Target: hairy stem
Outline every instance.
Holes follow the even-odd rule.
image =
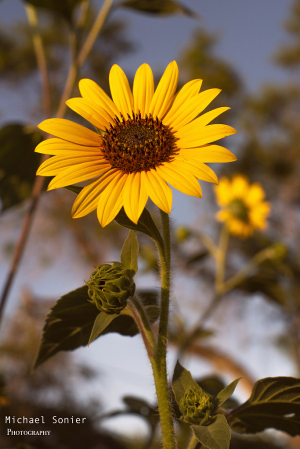
[[[138,326],[146,347],[149,356],[154,357],[155,350],[156,344],[150,324],[144,308],[139,299],[135,295],[128,300],[128,304],[132,313],[133,313],[134,319],[139,321]],[[139,316],[137,318],[136,312]]]
[[[158,246],[160,258],[161,272],[161,307],[159,328],[157,348],[155,356],[155,364],[153,368],[156,389],[163,441],[163,449],[172,449],[176,447],[169,391],[168,385],[166,359],[168,330],[170,290],[170,230],[169,217],[166,213],[161,211],[162,224],[163,230],[164,249]]]

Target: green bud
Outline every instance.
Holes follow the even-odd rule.
[[[88,286],[88,294],[92,303],[94,303],[99,310],[109,314],[119,314],[126,306],[127,299],[135,293],[135,284],[132,278],[132,271],[125,268],[123,264],[115,261],[113,264],[104,264],[97,267],[90,276],[90,280],[86,282]]]
[[[191,236],[191,233],[187,228],[183,227],[178,227],[176,230],[176,236],[179,242],[183,242],[184,241]]]
[[[198,425],[207,422],[210,416],[216,405],[214,397],[207,393],[199,386],[197,387],[194,386],[187,389],[184,395],[181,399],[179,404],[179,408],[183,416],[182,420],[185,422]]]
[[[287,254],[287,250],[286,246],[282,243],[281,242],[277,242],[273,244],[272,247],[275,253],[275,257],[280,260],[284,259],[285,258]]]

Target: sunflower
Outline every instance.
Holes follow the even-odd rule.
[[[68,120],[55,118],[43,121],[38,128],[56,137],[44,141],[35,148],[37,152],[54,155],[39,166],[37,174],[44,176],[54,176],[49,185],[48,190],[64,187],[80,182],[90,180],[77,196],[72,209],[72,218],[78,218],[86,215],[96,209],[100,224],[104,227],[114,219],[122,207],[133,222],[137,223],[149,197],[163,212],[170,213],[172,204],[172,191],[169,185],[188,195],[202,197],[202,191],[197,179],[218,183],[216,175],[205,163],[235,161],[236,157],[224,147],[210,144],[236,132],[231,126],[216,124],[208,125],[212,120],[230,108],[224,107],[218,108],[197,117],[219,93],[220,89],[210,89],[199,93],[202,81],[198,79],[189,82],[175,95],[178,79],[178,66],[174,60],[167,67],[155,91],[152,69],[146,64],[141,65],[136,72],[132,92],[126,75],[118,65],[112,65],[109,78],[112,99],[92,80],[86,79],[80,80],[79,87],[82,98],[73,98],[67,101],[68,106],[87,120],[96,128],[97,133]]]
[[[219,185],[215,187],[215,191],[218,204],[222,209],[218,212],[216,217],[218,221],[226,222],[228,228],[231,233],[240,237],[246,238],[252,235],[255,229],[265,229],[267,226],[267,217],[270,212],[270,204],[264,201],[265,193],[260,184],[256,183],[250,185],[248,179],[242,175],[238,174],[233,177],[232,181],[225,177],[220,179]]]

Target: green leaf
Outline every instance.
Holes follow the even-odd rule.
[[[139,243],[136,235],[136,231],[130,230],[127,238],[124,243],[121,253],[121,261],[122,263],[125,267],[133,272],[133,276],[138,270],[138,263],[139,247]]]
[[[164,249],[163,241],[161,235],[154,222],[150,214],[146,208],[143,211],[141,215],[137,224],[133,223],[127,216],[123,208],[122,208],[116,217],[115,220],[117,223],[132,230],[141,232],[151,237],[155,241]]]
[[[22,0],[26,3],[29,3],[35,7],[45,9],[58,14],[65,18],[66,20],[70,21],[72,18],[73,11],[75,8],[82,0]]]
[[[218,414],[213,418],[212,423],[207,426],[192,425],[191,428],[195,436],[202,445],[203,449],[229,449],[231,436],[230,429],[227,422],[225,416]]]
[[[140,299],[144,306],[146,314],[147,314],[150,324],[153,324],[159,318],[160,312],[160,308],[158,305],[158,292],[154,290],[148,290],[144,289],[146,290],[141,290],[136,293],[137,295]]]
[[[219,392],[217,396],[218,406],[219,407],[225,403],[232,394],[233,394],[238,383],[241,379],[242,378],[238,378],[225,387],[224,389]]]
[[[58,352],[68,350],[73,350],[77,348],[88,344],[95,320],[100,313],[96,306],[88,301],[88,286],[83,286],[61,297],[51,309],[48,315],[44,326],[42,339],[35,365],[36,367]],[[121,333],[121,335],[132,336],[136,335],[138,331],[134,321],[131,316],[121,314],[116,318],[103,330],[101,335],[113,332]]]
[[[197,379],[195,379],[199,386],[206,392],[210,394],[216,398],[220,391],[224,389],[225,385],[223,381],[217,376],[208,376],[203,378]],[[226,402],[221,405],[226,409],[230,409],[230,410],[239,406],[240,404],[237,400],[231,397],[225,401]]]
[[[128,407],[127,412],[140,415],[141,416],[148,420],[149,423],[153,429],[155,428],[159,421],[159,417],[157,411],[157,407],[153,406],[152,407],[149,403],[142,399],[131,396],[124,396],[123,400],[127,406]]]
[[[190,387],[198,387],[198,385],[191,375],[190,371],[187,370],[177,361],[174,372],[172,382],[172,388],[177,403],[179,404],[181,399],[184,395],[185,391]]]
[[[137,415],[147,420],[153,431],[157,425],[159,421],[159,417],[157,411],[157,406],[153,406],[148,403],[142,399],[131,396],[124,396],[123,401],[126,405],[126,409],[118,410],[102,415],[101,418],[102,419],[118,416],[126,414],[132,414]]]
[[[151,289],[142,289],[144,290],[139,290],[137,294],[143,303],[144,306],[158,306],[158,291]]]
[[[97,338],[118,315],[116,314],[107,314],[103,312],[100,312],[96,318],[93,326],[88,345]]]
[[[139,12],[155,15],[169,15],[178,14],[198,18],[200,16],[182,4],[173,0],[128,0],[118,4],[117,7],[124,7],[132,9]]]
[[[274,428],[288,433],[293,436],[300,435],[300,379],[289,377],[276,377],[272,378],[267,378],[259,380],[254,386],[251,396],[246,402],[230,412],[226,416],[231,429],[239,433],[256,433],[268,428]]]
[[[32,188],[36,178],[36,172],[40,162],[40,154],[34,152],[35,146],[43,140],[42,135],[39,131],[30,131],[24,126],[18,123],[15,123],[4,126],[0,131],[0,189],[1,209],[4,210],[21,202],[31,196]]]

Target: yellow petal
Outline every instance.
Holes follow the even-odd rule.
[[[189,99],[196,96],[198,94],[202,84],[202,80],[200,79],[196,79],[186,83],[176,95],[172,105],[169,111],[166,115],[164,119],[164,123],[168,123],[169,118],[173,117],[177,110]]]
[[[68,120],[56,118],[51,118],[53,119],[48,119],[40,123],[38,126],[40,129],[50,134],[63,139],[67,141],[75,143],[79,145],[90,146],[100,146],[102,140],[100,136],[96,133],[78,124]]]
[[[96,128],[100,128],[102,130],[109,129],[111,123],[113,125],[113,118],[102,108],[101,108],[96,104],[82,98],[73,98],[66,101],[67,106],[80,115],[95,126]]]
[[[98,219],[102,227],[104,227],[112,221],[116,216],[120,210],[123,205],[123,193],[124,185],[127,179],[127,175],[120,172],[114,178],[107,186],[105,190],[100,194],[98,203],[97,212]]]
[[[107,111],[107,112],[111,117],[118,116],[120,119],[120,112],[114,103],[111,99],[98,84],[91,80],[87,79],[82,79],[79,83],[79,89],[81,94],[84,99],[91,101]]]
[[[219,185],[215,187],[215,192],[217,199],[218,204],[221,206],[227,205],[233,200],[233,196],[231,186],[231,184],[228,178],[222,177],[219,182]]]
[[[203,128],[196,133],[187,135],[178,139],[177,144],[179,148],[189,148],[202,146],[220,139],[238,132],[235,129],[227,125],[213,124],[215,125],[209,125]],[[174,136],[179,137],[177,134]]]
[[[39,153],[52,155],[63,156],[93,156],[91,155],[98,156],[103,156],[102,151],[101,153],[100,147],[95,147],[79,145],[57,138],[52,138],[42,141],[34,150]]]
[[[150,106],[149,111],[155,119],[157,117],[161,119],[166,113],[172,102],[174,98],[174,94],[177,87],[179,71],[176,61],[172,61],[167,67],[157,87],[151,102]]]
[[[41,164],[37,171],[36,175],[47,176],[54,176],[63,170],[67,168],[75,166],[82,163],[88,163],[93,164],[99,162],[99,157],[94,155],[90,156],[76,156],[72,157],[66,156],[55,156],[48,159]],[[101,161],[104,161],[104,158],[100,158]],[[76,167],[73,168],[76,170]]]
[[[216,175],[211,168],[207,166],[203,163],[196,160],[191,160],[187,161],[179,157],[176,157],[175,160],[170,163],[170,166],[176,166],[180,171],[180,168],[184,168],[185,170],[189,171],[195,175],[197,179],[203,180],[209,182],[216,184],[218,183],[218,179]]]
[[[148,112],[150,105],[154,92],[154,81],[152,71],[149,65],[143,63],[138,69],[135,75],[133,86],[134,110],[135,113],[141,113],[143,119]]]
[[[183,137],[186,133],[190,133],[201,132],[202,128],[205,126],[218,116],[224,112],[230,109],[229,107],[220,107],[206,113],[197,118],[181,128],[180,129],[177,134]]]
[[[145,184],[141,180],[141,173],[133,173],[127,175],[127,179],[124,187],[123,198],[124,208],[126,213],[130,220],[137,224],[139,218],[143,211],[148,199],[148,195],[147,193]]]
[[[198,94],[200,90],[202,83],[203,80],[199,79],[197,79],[189,82],[184,85],[176,95],[170,111],[173,110],[177,109],[188,99]],[[169,116],[169,111],[168,114]]]
[[[123,71],[118,65],[114,64],[110,71],[109,78],[110,88],[113,100],[115,104],[119,110],[123,115],[125,119],[128,119],[128,114],[132,117],[133,105],[133,98],[132,94],[127,77]]]
[[[188,195],[199,197],[202,197],[202,191],[199,183],[194,175],[190,171],[186,170],[181,167],[176,166],[172,163],[165,163],[164,165],[157,167],[157,171],[165,181],[172,185],[176,189]]]
[[[178,155],[179,157],[184,159],[184,160],[188,161],[192,159],[196,160],[200,162],[210,163],[231,162],[237,160],[236,156],[227,149],[221,146],[217,145],[208,145],[201,147],[197,148],[193,148],[181,149]]]
[[[52,180],[48,186],[48,190],[52,190],[58,188],[63,187],[97,177],[111,168],[110,164],[106,162],[100,162],[96,163],[95,162],[91,163],[87,163],[79,164],[76,168],[72,167],[65,169]]]
[[[237,175],[233,177],[232,181],[232,185],[231,187],[233,194],[234,197],[244,199],[248,193],[249,189],[249,183],[246,177],[241,175]]]
[[[206,108],[211,102],[221,91],[220,89],[209,89],[190,98],[186,101],[177,109],[173,113],[168,115],[164,120],[164,124],[170,126],[174,129],[178,130],[187,124],[192,120]]]
[[[113,169],[108,171],[99,178],[91,181],[88,185],[84,187],[78,195],[73,205],[72,212],[72,218],[78,218],[84,216],[96,209],[99,201],[99,196],[104,190],[120,172],[118,169]]]
[[[252,206],[260,202],[264,199],[265,195],[265,193],[263,189],[260,184],[256,183],[255,183],[250,186],[247,197],[246,196],[245,201],[248,205]]]
[[[141,172],[141,183],[145,185],[148,194],[153,202],[162,210],[167,213],[171,213],[172,201],[172,191],[170,187],[166,183],[158,173],[156,170],[151,170],[146,172]]]

